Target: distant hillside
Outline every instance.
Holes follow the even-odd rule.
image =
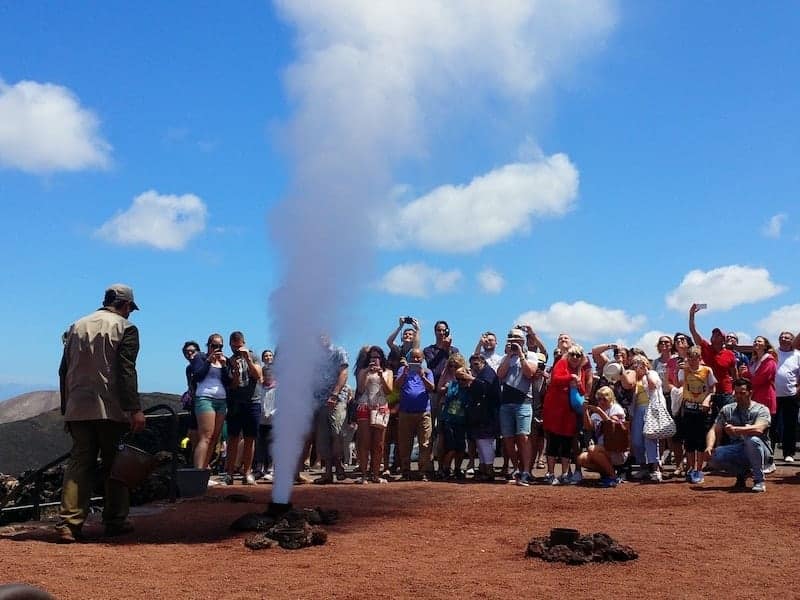
[[[60,395],[58,391],[53,390],[51,391],[35,391],[22,394],[1,402],[0,403],[0,424],[13,422],[31,418],[60,407]]]
[[[29,418],[0,424],[0,473],[17,474],[23,471],[39,467],[69,451],[72,441],[64,429],[64,421],[59,409],[55,408]],[[152,393],[145,393],[140,395],[144,408],[159,404],[167,404],[176,410],[180,410],[180,396],[174,394]],[[57,408],[60,404],[58,392],[54,393]],[[40,394],[48,394],[48,392],[36,392]],[[7,403],[3,402],[0,407]]]

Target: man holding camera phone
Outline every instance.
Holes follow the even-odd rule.
[[[420,348],[419,324],[417,320],[410,316],[401,316],[397,327],[389,336],[386,341],[388,347],[390,352],[395,351],[407,360],[409,360],[411,351],[415,348]],[[399,333],[403,328],[405,324],[411,326],[402,331],[402,343],[398,346],[395,341]]]
[[[458,348],[453,346],[449,324],[443,320],[439,320],[434,324],[435,343],[428,346],[422,351],[428,368],[433,372],[435,389],[438,389],[439,381],[447,366],[447,360],[451,354],[460,353]],[[433,435],[438,441],[437,430],[437,422],[441,404],[441,396],[437,391],[430,394]],[[438,459],[439,454],[438,447],[434,445],[435,453]]]
[[[433,468],[431,464],[431,444],[432,428],[430,394],[435,389],[433,373],[422,365],[424,358],[423,351],[418,348],[411,350],[410,363],[403,357],[395,382],[395,387],[400,392],[398,423],[398,450],[403,480],[411,480],[411,454],[414,435],[416,434],[419,446],[419,469],[422,479],[426,481],[433,476]]]
[[[261,418],[261,404],[257,386],[262,376],[261,368],[252,352],[246,348],[244,334],[235,330],[228,339],[233,353],[228,360],[231,373],[231,382],[228,394],[228,411],[226,417],[228,429],[228,453],[226,467],[226,484],[233,484],[233,475],[241,457],[244,485],[255,485],[255,479],[252,471],[255,443]],[[239,454],[239,440],[240,434],[243,439],[241,456]]]

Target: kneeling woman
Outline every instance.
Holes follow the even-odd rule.
[[[613,447],[609,442],[611,449],[607,449],[605,435],[614,424],[620,424],[616,427],[626,427],[624,410],[616,401],[614,392],[609,386],[603,386],[596,391],[595,396],[598,406],[584,405],[584,428],[588,431],[592,431],[595,443],[590,443],[588,450],[580,454],[577,459],[578,465],[588,470],[601,473],[600,486],[605,487],[614,487],[616,483],[616,469],[624,465],[628,455],[627,444],[623,443],[623,449],[618,449],[619,440],[615,439]]]

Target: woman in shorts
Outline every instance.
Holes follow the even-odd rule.
[[[576,415],[570,404],[570,388],[575,387],[581,395],[585,395],[582,373],[582,367],[587,359],[581,346],[573,344],[554,365],[544,400],[543,409],[543,426],[546,438],[546,452],[547,467],[546,482],[555,485],[570,483],[569,468],[573,450],[574,438],[577,433],[577,422]],[[557,479],[554,472],[556,460],[561,463],[561,476]]]
[[[368,362],[357,372],[357,388],[362,391],[357,400],[356,415],[358,425],[357,438],[357,452],[362,475],[356,483],[386,483],[387,479],[380,477],[385,433],[389,418],[388,395],[393,391],[393,372],[388,368],[385,354],[379,346],[370,346],[367,353]]]
[[[194,409],[198,425],[197,442],[194,453],[194,468],[207,469],[224,423],[227,410],[227,395],[226,388],[230,385],[231,379],[230,369],[223,351],[223,338],[219,333],[209,335],[206,354],[198,351],[191,360],[190,366],[192,379],[196,386],[195,390]]]

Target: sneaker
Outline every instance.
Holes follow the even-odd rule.
[[[520,486],[528,487],[533,482],[532,478],[529,473],[525,472],[520,475],[519,479],[516,480],[516,484]]]
[[[368,479],[364,477],[359,477],[355,480],[355,484],[359,484],[359,485],[368,483]]]
[[[456,469],[453,471],[453,475],[456,480],[461,481],[465,480],[465,472],[460,469]]]
[[[629,480],[642,480],[649,477],[649,472],[643,469],[641,469],[630,473],[628,477]]]
[[[653,483],[661,483],[663,480],[662,472],[657,470],[652,472],[649,475],[649,481]]]
[[[562,474],[558,479],[559,485],[569,485],[570,481],[570,474],[568,473],[566,474]]]
[[[273,475],[270,473],[264,473],[263,477],[260,480],[268,483],[272,483],[273,481]]]
[[[558,479],[555,478],[554,474],[550,473],[547,473],[544,477],[544,483],[550,485],[558,485]]]
[[[690,483],[695,485],[700,484],[704,482],[704,476],[702,471],[698,470],[694,470],[691,472]]]
[[[469,467],[465,472],[466,475],[469,476],[473,476],[475,475],[475,471],[473,467]]]
[[[741,490],[746,489],[746,481],[744,477],[742,476],[737,476],[736,479],[735,484],[734,484],[732,489],[737,490]]]
[[[513,482],[515,479],[515,477],[513,473],[505,472],[503,475],[504,479],[509,482]]]
[[[297,485],[302,485],[311,483],[312,480],[308,477],[301,473],[300,472],[295,479],[294,483]]]
[[[685,481],[688,483],[693,483],[694,471],[693,469],[690,469],[686,472],[685,477]]]
[[[761,481],[759,482],[755,482],[750,490],[755,493],[762,493],[766,491],[765,481]]]
[[[248,473],[245,477],[244,481],[244,485],[255,485],[256,483],[256,479],[253,473]]]
[[[795,462],[795,460],[793,456],[789,455],[790,456],[785,456],[783,460],[785,461],[783,462],[791,463]]]
[[[432,474],[427,473],[423,473],[420,479],[421,482],[429,482],[432,478]]]
[[[575,470],[569,480],[569,484],[572,485],[576,485],[580,484],[583,480],[582,474],[580,470]]]
[[[229,485],[234,485],[234,480],[232,475],[228,474],[227,473],[224,477],[223,483],[226,485],[231,486]]]
[[[616,487],[617,483],[617,477],[612,477],[604,476],[600,478],[599,487],[604,488],[609,488]]]
[[[207,485],[207,487],[215,487],[223,484],[219,481],[214,479],[209,479]]]
[[[774,462],[774,461],[769,463],[764,467],[763,472],[766,476],[766,474],[770,474],[776,471],[776,466]]]

